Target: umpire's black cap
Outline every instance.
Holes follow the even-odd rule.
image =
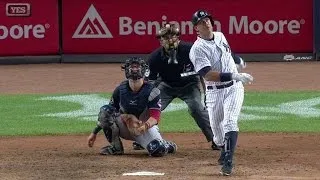
[[[209,18],[211,20],[212,26],[213,24],[213,19],[211,15],[211,13],[210,15],[207,11],[203,10],[199,10],[197,11],[193,14],[192,18],[191,22],[192,20],[193,25],[197,25],[199,22],[200,21],[205,18]]]

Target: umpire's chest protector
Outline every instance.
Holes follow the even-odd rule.
[[[151,92],[152,88],[153,87],[148,84],[144,84],[140,90],[141,91],[136,92],[132,92],[128,85],[123,85],[120,89],[120,103],[121,107],[125,113],[132,114],[133,114],[137,117],[139,117],[148,107],[148,98]]]

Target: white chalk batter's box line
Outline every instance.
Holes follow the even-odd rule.
[[[164,173],[152,172],[146,171],[142,171],[140,172],[126,173],[121,174],[124,176],[162,176],[166,174]]]

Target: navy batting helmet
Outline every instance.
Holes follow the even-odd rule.
[[[126,60],[124,65],[122,65],[122,69],[125,70],[125,75],[127,79],[131,79],[136,80],[144,77],[147,76],[148,66],[145,61],[141,58],[137,57],[131,57]],[[134,65],[137,68],[135,69],[134,70]]]
[[[193,25],[197,25],[201,20],[205,18],[209,18],[213,26],[213,19],[211,15],[211,13],[210,15],[207,11],[203,10],[199,10],[197,11],[193,14],[192,18],[191,22],[192,20]]]

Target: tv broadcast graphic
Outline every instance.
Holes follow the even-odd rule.
[[[53,179],[100,180],[139,179],[205,180],[230,178],[237,180],[299,180],[320,179],[320,137],[320,0],[202,0],[198,1],[184,0],[148,0],[0,0],[0,180],[49,180]]]

